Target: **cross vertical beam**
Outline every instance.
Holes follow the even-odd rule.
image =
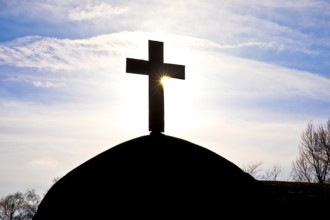
[[[181,79],[185,79],[185,66],[181,65],[170,64],[164,63],[163,52],[163,42],[153,41],[149,40],[149,61],[127,58],[126,63],[126,72],[131,73],[147,75],[149,76],[149,84],[148,82],[149,90],[149,131],[159,133],[164,131],[164,92],[163,87],[160,82],[161,78],[164,76]]]
[[[151,68],[149,74],[149,130],[156,132],[164,132],[164,91],[163,87],[160,82],[162,75],[164,75],[162,68],[163,64],[163,42],[149,41],[149,64]]]

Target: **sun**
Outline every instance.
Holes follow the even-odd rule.
[[[163,87],[167,84],[168,84],[168,80],[171,78],[166,75],[163,75],[160,80],[160,82]]]

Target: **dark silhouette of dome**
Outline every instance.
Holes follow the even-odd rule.
[[[266,208],[270,199],[268,192],[262,182],[256,180],[231,162],[217,154],[203,147],[181,139],[161,134],[150,134],[122,143],[98,155],[79,166],[60,179],[46,194],[39,207],[38,211],[33,220],[50,219],[109,219],[116,216],[123,218],[130,216],[155,218],[162,217],[194,217],[208,215],[213,216],[228,213],[232,216],[255,216],[255,208]]]

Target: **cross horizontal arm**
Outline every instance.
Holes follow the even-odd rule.
[[[148,74],[149,70],[149,62],[144,60],[141,60],[137,59],[127,58],[126,61],[126,72],[128,73],[145,74],[145,75]]]
[[[164,64],[164,75],[165,75],[172,78],[183,79],[184,81],[185,77],[185,67],[184,65],[168,64]]]

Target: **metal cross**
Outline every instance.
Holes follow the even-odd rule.
[[[153,41],[149,40],[149,61],[129,58],[127,58],[126,63],[126,73],[144,74],[149,76],[149,131],[157,133],[164,132],[164,91],[160,81],[163,76],[180,79],[185,79],[185,66],[172,64],[164,63],[163,54],[163,42]]]

